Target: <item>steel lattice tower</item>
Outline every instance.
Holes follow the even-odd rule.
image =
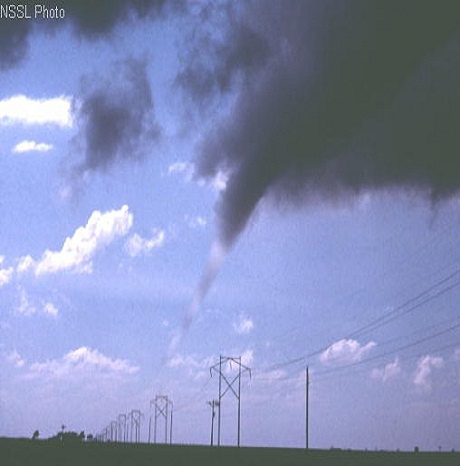
[[[214,372],[218,373],[219,377],[218,416],[218,444],[220,447],[221,427],[221,411],[222,399],[228,392],[233,393],[237,400],[238,404],[237,435],[237,445],[240,446],[241,407],[241,377],[243,373],[248,372],[251,378],[251,369],[241,363],[241,357],[230,357],[221,355],[218,363],[210,368],[210,374],[212,378],[213,371]],[[223,366],[228,363],[230,365],[235,364],[238,369],[237,374],[230,380],[223,372]],[[237,387],[234,386],[237,382]]]
[[[164,418],[164,442],[168,444],[168,421],[169,423],[169,443],[172,444],[172,433],[173,411],[173,403],[167,396],[163,395],[157,395],[154,399],[150,401],[151,408],[154,404],[155,409],[154,414],[150,416],[149,425],[149,444],[151,440],[151,425],[152,417],[154,417],[154,443],[158,442],[157,441],[157,421],[159,417]]]
[[[139,443],[140,441],[140,427],[142,414],[140,410],[132,410],[128,415],[130,422],[131,427],[130,432],[130,439],[132,443],[133,441],[133,432],[134,434],[134,442]]]

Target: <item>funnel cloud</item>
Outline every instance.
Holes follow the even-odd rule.
[[[195,317],[199,310],[200,306],[205,298],[215,280],[228,252],[224,246],[216,240],[211,248],[206,265],[195,291],[191,302],[183,317],[181,325],[172,338],[168,350],[168,356],[169,358],[173,357],[177,349],[183,338],[189,329]]]
[[[460,6],[454,1],[436,5],[431,2],[335,2],[292,1],[287,2],[252,2],[238,12],[229,24],[225,38],[240,46],[240,61],[235,57],[234,48],[215,45],[222,53],[216,56],[213,67],[191,64],[183,72],[194,76],[193,82],[220,82],[223,69],[229,77],[234,76],[233,86],[209,86],[209,93],[218,98],[227,89],[235,90],[236,96],[233,107],[202,140],[197,161],[198,172],[201,177],[212,177],[222,170],[231,175],[217,205],[219,221],[219,240],[228,249],[245,227],[255,208],[263,198],[298,203],[348,199],[366,190],[401,188],[415,191],[434,201],[454,195],[460,186],[459,137],[454,124],[460,117],[460,98],[458,84],[460,76],[460,41],[458,21]],[[186,85],[186,90],[201,99],[204,89]],[[242,41],[243,35],[252,40]]]
[[[460,121],[460,55],[459,4],[451,1],[436,5],[432,2],[322,1],[292,1],[286,2],[250,2],[240,9],[224,6],[227,28],[221,35],[211,34],[206,27],[199,41],[202,61],[192,44],[189,59],[179,74],[177,81],[196,103],[217,100],[234,93],[234,105],[201,140],[196,161],[198,177],[213,179],[219,172],[229,173],[228,182],[217,203],[217,237],[214,244],[227,253],[244,229],[262,199],[291,204],[344,201],[370,190],[400,189],[415,192],[434,202],[453,196],[460,188],[459,134],[456,122]],[[225,254],[214,260],[212,252],[182,326],[180,336],[186,331],[217,274]],[[212,23],[219,15],[208,5],[201,15]],[[177,338],[170,349],[181,339]]]

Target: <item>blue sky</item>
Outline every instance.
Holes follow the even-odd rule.
[[[145,12],[136,1],[102,2],[101,11],[77,8],[77,1],[58,2],[66,11],[61,20],[0,20],[0,124],[0,368],[0,436],[30,436],[37,428],[43,437],[54,435],[61,428],[98,434],[120,415],[139,408],[144,414],[140,437],[147,442],[150,399],[167,394],[174,404],[173,442],[208,444],[211,414],[207,401],[218,398],[218,379],[208,371],[222,355],[240,358],[252,370],[242,378],[242,445],[304,447],[305,367],[310,371],[310,447],[459,449],[460,407],[460,282],[458,229],[460,220],[458,139],[453,122],[458,121],[459,99],[458,33],[450,12],[420,3],[420,25],[408,26],[406,10],[386,6],[388,17],[362,4],[305,2],[269,3],[146,2]],[[236,401],[228,392],[222,403],[222,443],[236,444]],[[409,29],[415,40],[395,47]],[[391,40],[382,45],[388,25],[393,26]],[[236,367],[227,365],[224,373],[232,377]],[[376,24],[369,39],[365,24]],[[429,23],[431,34],[421,34]]]

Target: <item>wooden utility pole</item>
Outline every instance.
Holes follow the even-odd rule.
[[[305,420],[306,436],[306,450],[310,449],[309,448],[309,369],[307,365],[306,370],[306,410],[305,414],[306,414]]]
[[[214,442],[213,443],[214,433],[214,425],[215,411],[215,407],[218,407],[220,411],[220,405],[219,401],[215,400],[214,400],[206,402],[211,406],[212,411],[211,412],[211,434],[210,445],[213,446]]]

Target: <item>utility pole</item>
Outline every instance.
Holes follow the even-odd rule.
[[[251,377],[251,369],[241,363],[241,357],[227,357],[221,355],[218,363],[210,368],[211,378],[213,371],[219,373],[219,394],[218,401],[219,405],[218,418],[218,446],[220,446],[221,420],[221,405],[223,396],[230,390],[236,398],[238,403],[237,435],[237,445],[240,446],[240,429],[241,407],[241,376],[243,372],[249,372],[249,376]],[[222,370],[222,365],[229,362],[231,368],[232,362],[238,366],[238,371],[236,377],[235,375],[231,381],[226,377]],[[222,390],[222,382],[224,382],[226,386],[224,390]],[[238,382],[237,390],[234,386],[235,382]]]
[[[305,420],[306,436],[306,450],[310,449],[309,448],[309,369],[307,365],[306,370],[306,410],[305,414],[306,414]]]
[[[220,405],[219,401],[215,400],[214,400],[206,402],[211,406],[211,434],[210,445],[213,446],[214,430],[215,406],[216,408],[216,405],[219,409],[220,412]]]
[[[152,418],[152,414],[150,414],[149,419],[148,437],[148,442],[150,445],[151,441],[151,430]],[[150,403],[150,409],[152,406],[152,402],[153,400],[151,398]]]
[[[169,443],[172,444],[172,436],[173,418],[173,403],[170,399],[171,408],[170,415],[170,426],[169,439]]]

